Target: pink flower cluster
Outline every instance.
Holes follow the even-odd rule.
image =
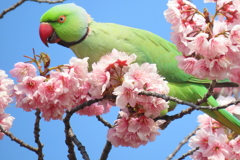
[[[14,69],[9,72],[18,79],[19,83],[14,86],[14,94],[16,98],[16,106],[22,108],[26,111],[34,110],[37,108],[41,109],[42,115],[47,122],[51,119],[61,119],[66,110],[70,110],[74,107],[81,104],[86,101],[91,100],[92,98],[88,91],[92,86],[88,83],[88,58],[78,59],[74,57],[70,61],[68,66],[63,72],[55,71],[51,71],[49,77],[37,76],[36,69],[34,65],[28,63],[24,63],[20,62],[16,64]],[[104,111],[104,106],[96,103],[78,112],[79,114],[90,115],[101,115]],[[96,111],[92,112],[93,108]],[[92,107],[90,110],[87,108]]]
[[[209,79],[226,79],[229,71],[233,68],[240,65],[240,44],[239,40],[240,34],[240,24],[239,26],[240,18],[240,2],[237,0],[205,0],[204,2],[216,2],[216,13],[210,18],[210,14],[206,9],[203,13],[198,10],[195,5],[186,0],[172,0],[168,2],[168,9],[164,13],[167,21],[171,23],[173,31],[171,39],[175,43],[179,50],[184,55],[176,57],[179,62],[178,66],[187,73],[202,79],[208,78]],[[219,19],[216,19],[217,15]]]
[[[142,91],[151,91],[162,94],[168,94],[169,90],[167,83],[157,72],[156,65],[145,63],[141,65],[136,63],[132,64],[136,59],[136,54],[129,55],[124,52],[120,52],[114,49],[112,52],[104,56],[97,62],[92,65],[92,71],[88,73],[88,58],[80,59],[76,58],[72,58],[69,63],[62,68],[62,72],[58,71],[51,71],[49,75],[43,76],[37,76],[36,69],[32,64],[20,62],[16,64],[14,69],[10,71],[17,79],[19,83],[14,86],[14,95],[16,98],[16,106],[22,108],[26,111],[30,111],[38,108],[42,111],[42,116],[48,121],[51,119],[61,119],[66,110],[70,110],[78,105],[90,100],[104,98],[100,102],[92,104],[77,112],[81,115],[100,115],[109,112],[110,106],[117,106],[121,108],[120,117],[116,122],[113,128],[108,131],[108,140],[115,146],[126,146],[137,147],[141,145],[145,145],[149,141],[155,140],[156,135],[160,134],[158,131],[160,124],[164,122],[160,120],[156,122],[152,119],[160,115],[161,112],[168,109],[168,105],[166,101],[160,98],[150,97],[143,95],[137,95]]]
[[[11,128],[14,118],[8,114],[4,113],[5,108],[9,105],[8,104],[12,102],[11,93],[12,95],[13,87],[14,83],[12,79],[6,78],[8,77],[4,70],[0,70],[0,124],[3,129],[8,130]],[[0,132],[0,139],[2,139],[4,135],[4,133]]]
[[[200,130],[197,131],[195,136],[191,137],[189,141],[189,146],[193,148],[200,147],[197,151],[193,153],[192,158],[198,160],[198,159],[209,160],[221,160],[232,159],[230,160],[240,159],[240,136],[238,135],[233,134],[229,129],[222,125],[217,121],[208,116],[209,115],[203,114],[205,115],[199,115],[198,120],[200,123]],[[240,106],[237,106],[233,105],[225,109],[239,118],[240,118]],[[232,97],[220,97],[217,99],[220,105],[228,104],[228,103],[234,101],[232,100],[236,100]]]
[[[98,63],[93,65],[93,73],[97,70],[102,75],[98,75],[98,80],[95,86],[98,90],[93,90],[96,96],[100,93],[106,94],[113,91],[113,94],[117,96],[116,101],[116,106],[121,107],[120,118],[116,120],[114,128],[109,129],[107,137],[110,142],[116,147],[120,145],[123,146],[139,147],[141,145],[145,145],[148,141],[152,141],[157,137],[155,136],[161,134],[158,132],[159,126],[163,121],[154,122],[153,118],[155,118],[160,115],[160,113],[168,108],[168,105],[166,101],[160,98],[150,97],[142,95],[137,95],[142,91],[152,91],[157,93],[166,94],[169,92],[169,89],[165,80],[164,82],[164,78],[157,74],[157,69],[155,64],[151,64],[145,63],[141,65],[136,63],[130,64],[131,62],[135,61],[136,57],[135,55],[128,56],[126,53],[114,51],[111,54],[104,56]]]
[[[124,146],[136,148],[140,146],[141,145],[145,145],[150,141],[154,141],[156,137],[156,135],[160,135],[159,131],[158,133],[159,126],[165,121],[159,120],[155,123],[154,120],[143,115],[141,116],[132,116],[126,113],[127,112],[120,111],[119,113],[121,117],[120,119],[116,120],[116,122],[115,127],[108,130],[108,134],[107,136],[109,141],[116,147],[121,146],[119,145]]]

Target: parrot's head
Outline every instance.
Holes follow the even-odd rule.
[[[48,43],[58,43],[64,46],[69,47],[66,45],[70,44],[74,44],[76,42],[77,42],[87,36],[89,29],[88,30],[88,25],[91,20],[90,16],[87,13],[84,9],[78,6],[73,3],[68,3],[70,4],[64,4],[58,5],[53,7],[43,14],[40,20],[41,23],[39,29],[40,38],[45,45],[48,46]]]

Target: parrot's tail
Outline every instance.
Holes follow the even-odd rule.
[[[212,110],[203,109],[205,110],[201,110],[222,124],[235,132],[240,135],[240,120],[238,119],[233,115],[224,109],[215,110],[211,111]],[[212,97],[209,97],[208,102],[208,104],[214,107],[217,107],[218,105],[217,101]]]

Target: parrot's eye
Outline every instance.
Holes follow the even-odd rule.
[[[58,20],[59,23],[64,23],[66,20],[66,16],[63,15],[59,17]]]

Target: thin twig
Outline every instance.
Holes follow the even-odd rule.
[[[176,160],[182,160],[186,158],[187,156],[191,155],[196,151],[200,148],[199,147],[195,147],[197,148],[190,150],[185,154],[184,154],[179,158]]]
[[[201,106],[198,108],[197,109],[197,110],[201,109],[205,109],[214,110],[224,109],[232,105],[236,105],[240,103],[240,98],[239,100],[233,101],[227,104],[216,107],[206,106]]]
[[[36,118],[34,126],[34,134],[35,142],[38,146],[38,150],[37,152],[38,156],[38,160],[43,160],[44,155],[42,151],[43,146],[44,146],[40,141],[40,133],[39,135],[40,129],[40,125],[41,115],[40,117],[41,112],[39,108],[37,108],[36,111],[35,116],[36,114]]]
[[[66,0],[58,0],[54,1],[46,0],[21,0],[19,1],[13,5],[6,9],[2,11],[2,13],[0,15],[0,19],[2,19],[6,13],[7,13],[15,9],[22,4],[27,1],[32,1],[42,3],[50,3],[48,4],[57,3],[61,3]]]
[[[155,121],[162,119],[167,121],[171,121],[182,118],[184,116],[187,114],[189,114],[193,111],[196,110],[207,109],[212,111],[215,110],[224,109],[230,106],[231,105],[235,105],[239,103],[240,103],[240,100],[236,100],[236,101],[231,102],[225,105],[217,106],[219,107],[205,106],[199,106],[196,108],[194,108],[190,107],[186,109],[181,111],[181,112],[171,116],[168,116],[168,115],[156,117],[154,120]]]
[[[96,99],[87,101],[76,107],[70,110],[69,113],[72,114],[80,110],[86,108],[84,107],[90,106],[95,103],[103,100],[104,98],[100,99]]]
[[[112,146],[111,142],[107,141],[106,142],[104,149],[100,158],[100,160],[106,160],[107,159],[112,147]]]
[[[69,135],[71,139],[78,148],[78,149],[82,155],[82,158],[85,160],[90,160],[90,159],[87,152],[86,152],[85,148],[82,144],[77,138],[75,134],[73,132],[71,128],[69,130]]]
[[[180,113],[170,116],[166,115],[164,116],[160,116],[154,119],[156,121],[160,119],[163,119],[167,121],[159,127],[162,129],[165,129],[170,123],[172,121],[183,117],[184,115],[189,114],[193,111],[196,110],[206,109],[213,110],[217,110],[221,109],[226,108],[231,105],[238,105],[236,104],[240,103],[240,100],[238,100],[228,103],[228,104],[216,107],[208,106],[201,106],[197,105],[197,104],[205,102],[210,95],[211,95],[210,92],[212,91],[212,87],[216,84],[213,84],[216,82],[213,82],[210,86],[209,92],[205,95],[203,99],[202,99],[196,104],[189,102],[184,101],[164,94],[159,94],[154,92],[144,91],[140,92],[139,95],[153,96],[159,98],[165,99],[167,101],[169,100],[175,102],[179,104],[182,104],[190,106],[191,107],[184,110],[183,109]]]
[[[155,118],[154,121],[156,121],[160,119],[166,120],[167,121],[160,126],[159,127],[163,130],[173,121],[177,119],[179,119],[186,115],[191,113],[191,112],[195,110],[195,108],[190,107],[186,109],[181,111],[180,113],[170,116],[166,115],[164,116],[160,116]]]
[[[113,127],[110,123],[105,120],[100,116],[99,115],[95,117],[99,120],[97,121],[99,121],[103,123],[105,127],[106,126],[109,128],[113,128]]]
[[[4,129],[3,128],[0,124],[0,131],[2,132],[7,136],[13,141],[14,141],[19,144],[19,145],[28,149],[36,153],[37,153],[38,149],[33,147],[28,144],[25,143],[21,140],[17,138],[10,132]]]
[[[166,101],[170,101],[168,100],[175,102],[179,104],[182,104],[190,106],[194,108],[195,109],[199,108],[200,106],[193,103],[184,101],[174,97],[163,94],[159,94],[154,92],[144,91],[140,92],[139,95],[153,96],[154,97],[165,99]]]
[[[185,145],[192,136],[195,135],[196,131],[199,129],[198,126],[191,132],[191,133],[182,140],[176,148],[166,159],[167,160],[169,160],[173,158],[176,154],[182,147],[184,145]]]
[[[204,97],[196,102],[196,105],[200,105],[205,102],[207,102],[207,99],[211,96],[212,96],[214,92],[213,91],[214,88],[217,82],[216,80],[213,80],[210,85],[208,89],[208,91],[204,96]]]

